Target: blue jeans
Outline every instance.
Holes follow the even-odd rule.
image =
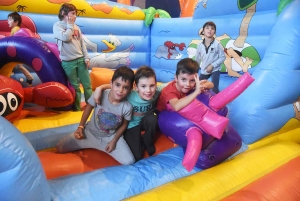
[[[206,79],[206,80],[210,78],[211,76],[211,80],[214,85],[213,89],[212,90],[213,92],[217,94],[218,92],[219,94],[219,83],[220,75],[220,71],[216,71],[212,72],[213,73],[207,75],[203,74],[200,74],[200,75],[199,79],[202,80]]]
[[[80,83],[82,84],[84,91],[84,95],[86,103],[88,99],[89,99],[92,94],[92,90],[90,77],[89,72],[87,68],[85,63],[84,58],[80,58],[70,61],[62,61],[62,66],[66,74],[71,85],[74,87],[76,95],[75,94],[74,109],[75,111],[79,111],[81,110],[80,106],[81,100],[81,96]]]

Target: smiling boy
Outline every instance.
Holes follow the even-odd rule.
[[[101,104],[96,104],[93,97],[88,98],[88,103],[85,108],[79,125],[76,131],[61,140],[56,147],[59,153],[63,153],[85,148],[94,148],[106,152],[122,164],[126,165],[134,163],[134,157],[126,142],[122,136],[127,127],[128,123],[131,119],[132,115],[132,106],[126,99],[127,96],[131,91],[134,80],[134,72],[129,68],[125,66],[118,68],[114,73],[110,84],[112,89],[103,91],[101,99]],[[87,120],[93,110],[93,115],[88,123]]]
[[[135,89],[127,96],[127,100],[132,104],[133,108],[133,116],[124,134],[124,138],[129,146],[134,156],[136,161],[142,159],[144,154],[144,150],[146,150],[149,156],[153,155],[155,153],[156,149],[154,144],[154,140],[157,128],[157,116],[155,112],[155,105],[158,98],[162,89],[166,85],[164,84],[157,87],[156,75],[153,69],[147,66],[142,66],[138,68],[135,74]],[[101,86],[96,88],[94,95],[95,102],[99,103],[99,99],[101,96],[101,91],[110,86],[106,85]],[[145,131],[143,135],[141,135],[141,131]]]
[[[177,63],[176,75],[174,81],[170,82],[162,91],[157,104],[157,109],[160,111],[167,109],[167,103],[171,106],[174,111],[178,111],[185,107],[189,104],[201,93],[205,90],[213,88],[213,83],[207,80],[203,80],[199,81],[198,74],[199,68],[199,64],[195,61],[190,58],[184,58]],[[193,92],[190,91],[194,90]],[[190,94],[187,93],[191,92]]]

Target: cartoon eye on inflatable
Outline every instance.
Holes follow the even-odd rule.
[[[9,106],[12,111],[14,111],[18,108],[19,104],[19,102],[15,94],[11,93],[8,93],[7,96],[7,101]]]
[[[11,114],[17,110],[20,105],[20,104],[22,100],[19,96],[13,93],[9,92],[8,92],[0,95],[0,115],[4,117],[5,117]]]
[[[1,95],[0,96],[0,115],[2,116],[6,110],[7,106],[7,103],[5,98]]]

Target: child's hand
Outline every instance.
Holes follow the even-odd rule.
[[[102,92],[102,88],[101,87],[97,87],[94,92],[94,93],[93,97],[95,102],[99,105],[101,104],[100,99],[101,101]]]
[[[105,149],[107,153],[108,152],[109,153],[113,151],[114,149],[115,151],[116,146],[116,142],[113,140],[109,142]]]
[[[87,70],[88,69],[90,65],[90,61],[88,60],[86,61],[85,62]]]
[[[200,84],[201,93],[207,90],[207,86],[204,84],[207,83],[207,80],[202,80],[201,79]]]
[[[194,77],[196,85],[195,83],[195,91],[198,95],[199,94],[201,93],[201,89],[202,85],[201,87],[201,82],[200,82],[198,74],[197,73]]]
[[[74,133],[75,138],[79,140],[86,138],[85,137],[83,133],[83,129],[82,128],[78,128]]]
[[[213,66],[210,64],[206,69],[207,74],[208,73],[211,73],[213,69]]]
[[[76,16],[72,15],[68,15],[67,18],[67,23],[70,24],[74,24],[76,19]]]

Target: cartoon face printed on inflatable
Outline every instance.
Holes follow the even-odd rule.
[[[74,96],[68,88],[62,84],[57,82],[49,82],[43,83],[33,87],[22,88],[22,86],[20,83],[13,79],[0,75],[0,115],[7,119],[8,121],[12,121],[20,116],[24,105],[24,103],[31,103],[48,108],[59,108],[67,106],[74,102]]]
[[[24,92],[22,87],[21,84],[14,80],[6,77],[4,76],[0,76],[0,86],[1,84],[0,93],[0,115],[4,117],[9,121],[19,116],[24,104]]]

